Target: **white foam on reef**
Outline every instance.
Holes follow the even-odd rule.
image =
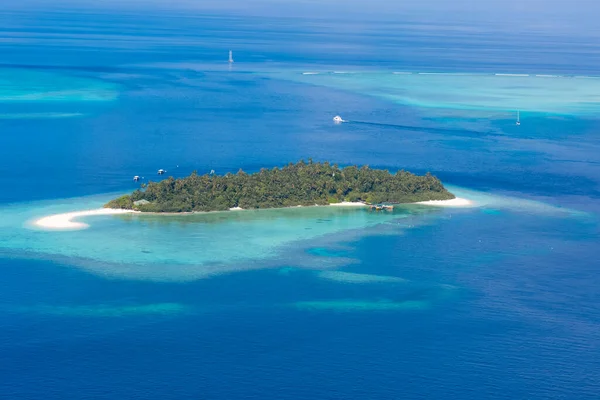
[[[74,221],[72,220],[85,217],[96,216],[116,215],[120,214],[135,213],[136,211],[131,210],[104,208],[90,210],[78,211],[52,215],[40,218],[34,221],[34,225],[40,228],[55,230],[72,230],[87,229],[89,225],[82,222]]]
[[[433,200],[418,202],[415,204],[427,205],[441,207],[471,207],[476,206],[474,202],[468,199],[464,198],[456,197],[457,198],[446,200]]]
[[[234,207],[228,209],[231,211],[236,211],[243,210],[243,208],[242,208],[238,206],[239,207]]]

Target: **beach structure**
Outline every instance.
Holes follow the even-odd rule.
[[[140,180],[140,177],[138,176],[134,176],[133,178],[133,182],[134,181],[136,182]]]
[[[234,61],[232,56],[232,52],[230,49],[229,53],[229,57],[228,61],[229,63],[233,63]]]
[[[385,204],[371,204],[370,207],[371,210],[380,211],[384,210],[387,211],[393,211],[393,205]]]
[[[516,125],[519,126],[520,126],[521,122],[520,121],[520,113],[521,112],[517,111],[517,118]]]
[[[159,169],[158,172],[159,175],[161,175],[165,173],[166,171],[163,169]]]
[[[337,115],[333,118],[333,121],[336,123],[340,123],[344,122],[344,121],[341,116]]]

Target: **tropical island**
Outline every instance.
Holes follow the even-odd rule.
[[[262,169],[258,172],[249,174],[240,169],[236,174],[229,173],[221,176],[212,174],[199,175],[195,172],[185,178],[175,179],[171,177],[158,182],[151,182],[129,195],[122,196],[107,203],[104,207],[108,208],[163,213],[222,211],[239,208],[248,209],[278,208],[300,206],[326,205],[343,202],[384,203],[411,203],[435,200],[450,200],[456,197],[443,186],[440,180],[429,173],[419,176],[403,170],[391,174],[388,170],[374,169],[364,166],[348,166],[343,168],[328,162],[314,162],[311,160],[288,164],[282,168]]]

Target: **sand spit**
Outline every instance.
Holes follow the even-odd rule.
[[[102,208],[98,209],[72,212],[71,212],[46,216],[34,221],[34,225],[37,227],[50,230],[72,230],[85,229],[90,226],[86,223],[74,221],[72,220],[84,217],[99,216],[114,215],[130,213],[135,213],[138,211],[119,209]]]

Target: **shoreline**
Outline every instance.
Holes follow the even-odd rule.
[[[367,206],[367,204],[362,202],[352,202],[345,201],[341,202],[335,203],[330,203],[329,206],[338,207],[356,207]]]
[[[130,214],[163,215],[205,214],[217,212],[225,212],[227,211],[187,212],[160,213],[152,212],[142,212],[134,210],[106,208],[95,209],[48,215],[37,219],[33,221],[33,226],[46,230],[79,230],[89,228],[89,224],[73,220],[80,218],[98,216],[104,216]],[[402,205],[423,205],[439,207],[469,207],[474,205],[473,201],[459,197],[448,200],[434,200],[412,203],[405,203]],[[367,203],[357,202],[340,202],[327,205],[333,207],[367,207]],[[239,207],[229,208],[229,211],[247,211]],[[288,208],[305,207],[303,206],[296,206]],[[314,205],[317,207],[324,207],[319,205]],[[309,208],[314,206],[305,206]]]

